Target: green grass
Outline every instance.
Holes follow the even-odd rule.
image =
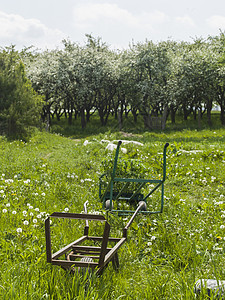
[[[225,279],[224,263],[225,219],[225,196],[224,191],[225,181],[225,154],[224,150],[225,130],[216,126],[212,129],[190,130],[186,128],[175,131],[169,128],[164,132],[144,132],[139,129],[128,130],[133,134],[127,134],[110,129],[97,128],[96,123],[91,130],[91,126],[84,131],[71,132],[66,137],[50,133],[38,133],[28,142],[17,141],[11,142],[0,136],[0,257],[1,261],[0,276],[0,299],[144,299],[196,299],[193,290],[196,279],[200,278]],[[117,273],[110,264],[101,277],[92,276],[88,281],[79,274],[71,275],[60,268],[46,263],[44,223],[47,214],[57,211],[64,211],[66,207],[71,212],[82,212],[84,201],[89,200],[89,211],[101,211],[101,204],[98,199],[98,180],[103,171],[102,161],[111,158],[111,154],[106,148],[107,143],[99,142],[103,139],[107,140],[124,139],[140,141],[144,146],[122,146],[127,148],[127,154],[120,154],[125,158],[129,158],[135,153],[137,159],[146,163],[160,168],[164,142],[169,142],[167,161],[167,180],[165,186],[165,205],[163,214],[148,216],[138,216],[128,232],[128,240],[119,251],[120,268]],[[79,237],[84,224],[77,222],[73,223],[61,221],[52,223],[53,251]],[[126,221],[119,217],[110,216],[109,220],[112,229],[111,236],[121,236],[123,227]],[[93,226],[93,231],[101,234],[99,226]],[[198,299],[206,299],[205,290]],[[84,140],[89,140],[85,146]]]

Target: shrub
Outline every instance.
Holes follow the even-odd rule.
[[[14,47],[4,49],[0,53],[0,134],[4,134],[8,137],[15,139],[16,138],[27,140],[31,133],[33,127],[37,125],[39,120],[41,99],[35,92],[25,74],[25,69],[18,52],[14,50]]]

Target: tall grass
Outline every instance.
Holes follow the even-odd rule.
[[[73,134],[74,139],[48,133],[38,133],[27,143],[20,141],[9,142],[1,136],[0,141],[0,257],[1,263],[0,274],[0,299],[195,299],[194,288],[195,281],[200,278],[225,279],[224,265],[225,217],[225,199],[224,190],[225,168],[225,154],[224,149],[225,129],[213,129],[191,130],[185,129],[181,131],[151,132],[134,132],[130,135],[126,135],[122,132],[107,131],[89,135],[83,133]],[[100,142],[103,139],[107,140],[124,139],[133,139],[143,143],[143,146],[127,147],[127,154],[120,154],[126,159],[134,150],[140,160],[161,166],[162,150],[165,142],[169,142],[167,161],[167,180],[165,186],[165,206],[163,214],[148,216],[139,215],[128,232],[128,240],[119,251],[120,268],[118,272],[113,270],[111,263],[100,278],[94,275],[88,279],[77,272],[73,275],[57,267],[46,263],[44,221],[47,215],[55,211],[82,212],[84,201],[89,200],[89,211],[101,211],[102,207],[98,199],[98,179],[103,170],[102,160],[112,157],[106,147],[107,143]],[[70,223],[61,221],[52,223],[53,249],[55,251],[78,237],[83,227],[82,223]],[[120,237],[126,220],[115,216],[108,216],[111,227],[111,235]],[[203,290],[198,299],[206,299],[206,291]],[[97,226],[93,226],[93,231],[102,234]]]

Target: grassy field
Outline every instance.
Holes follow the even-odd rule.
[[[212,129],[192,130],[186,129],[175,131],[169,128],[165,133],[155,132],[132,131],[132,133],[118,132],[114,130],[90,132],[90,128],[85,132],[74,133],[67,137],[52,133],[36,133],[29,142],[15,141],[11,142],[0,136],[0,209],[1,213],[0,232],[0,299],[159,299],[195,299],[194,286],[197,279],[202,278],[225,279],[224,263],[225,241],[225,196],[224,192],[225,178],[225,154],[224,150],[225,130],[216,127]],[[87,281],[85,276],[79,274],[71,275],[60,268],[46,263],[44,221],[47,215],[55,211],[82,212],[84,201],[89,200],[88,212],[102,212],[102,207],[98,197],[98,189],[99,177],[104,171],[105,162],[112,159],[112,153],[106,149],[107,143],[102,139],[111,141],[122,139],[138,141],[144,145],[123,146],[128,151],[120,156],[126,160],[134,158],[146,165],[146,177],[150,176],[151,165],[160,173],[163,147],[166,142],[170,143],[167,155],[167,179],[165,185],[165,205],[163,213],[151,216],[139,215],[128,232],[128,240],[119,251],[120,268],[117,273],[110,264],[101,277],[93,276]],[[53,252],[79,237],[84,224],[59,221],[52,224]],[[112,229],[111,236],[121,236],[126,219],[110,216],[109,220]],[[206,299],[205,290],[198,299]],[[99,227],[93,227],[94,232],[100,233]]]

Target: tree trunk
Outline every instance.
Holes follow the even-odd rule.
[[[207,103],[207,116],[208,124],[211,128],[212,124],[211,113],[212,107],[212,103],[213,102],[209,101]]]
[[[86,126],[85,114],[85,110],[83,108],[80,110],[81,122],[81,126],[83,130]]]
[[[120,132],[122,129],[122,121],[123,123],[122,114],[122,110],[118,110],[117,113],[119,128]]]
[[[151,130],[153,129],[152,124],[152,122],[150,114],[144,113],[143,115],[144,125],[146,129]]]
[[[162,118],[161,128],[162,126],[162,128],[160,129],[165,130],[166,124],[168,113],[168,105],[166,104],[163,111]]]
[[[170,112],[171,120],[172,124],[175,124],[176,110],[172,107],[170,107]]]
[[[223,103],[221,102],[220,106],[221,110],[220,114],[221,124],[224,125],[225,125],[225,109]]]

